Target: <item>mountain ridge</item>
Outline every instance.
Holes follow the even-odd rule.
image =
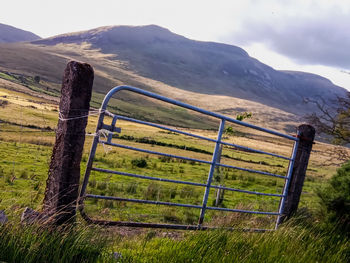
[[[303,105],[305,96],[315,97],[320,96],[331,100],[346,93],[344,89],[335,85],[327,79],[317,75],[305,72],[276,70],[252,57],[240,47],[221,43],[192,40],[174,33],[165,28],[153,25],[145,26],[110,26],[50,37],[32,42],[33,44],[52,45],[78,43],[89,43],[94,48],[105,54],[115,55],[113,59],[125,62],[129,69],[144,77],[157,80],[169,85],[194,92],[203,93],[210,95],[222,95],[251,100],[271,106],[280,108],[291,113],[308,112],[310,107]]]
[[[33,41],[39,39],[41,39],[41,37],[29,31],[24,30],[8,25],[0,23],[0,43],[12,43],[16,42]]]
[[[252,112],[254,117],[248,121],[257,125],[290,132],[294,131],[296,123],[302,122],[305,114],[318,111],[314,105],[304,103],[304,97],[315,99],[317,95],[329,100],[346,93],[346,90],[334,85],[327,79],[311,73],[287,71],[277,71],[254,58],[241,48],[226,44],[193,40],[173,33],[167,29],[152,25],[153,26],[109,26],[83,31],[64,34],[30,42],[12,43],[0,43],[0,71],[39,77],[43,80],[53,84],[52,88],[59,90],[63,71],[68,61],[73,60],[86,62],[94,66],[95,76],[93,89],[98,99],[94,103],[98,105],[105,94],[113,87],[120,85],[134,86],[147,90],[212,111],[234,117],[245,111]],[[118,101],[131,116],[151,113],[155,122],[158,118],[153,111],[164,107],[133,94],[122,93],[118,95]],[[170,113],[167,115],[171,121],[176,113]]]

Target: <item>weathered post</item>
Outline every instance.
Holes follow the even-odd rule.
[[[311,151],[315,135],[315,129],[311,125],[303,124],[298,127],[298,133],[299,141],[298,146],[296,149],[296,153],[291,179],[286,197],[283,211],[278,223],[280,223],[292,216],[297,210],[300,198],[305,177]]]
[[[62,224],[74,221],[76,213],[76,203],[78,196],[78,192],[80,176],[80,165],[85,137],[85,130],[87,123],[94,76],[93,68],[88,64],[74,61],[70,61],[67,65],[63,76],[59,109],[59,119],[56,134],[56,139],[51,158],[43,206],[43,214],[47,216],[56,224]]]

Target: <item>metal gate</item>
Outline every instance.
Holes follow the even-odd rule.
[[[207,210],[216,210],[229,212],[268,215],[272,215],[277,217],[275,227],[276,230],[284,209],[285,201],[290,181],[299,140],[297,136],[295,137],[253,125],[219,114],[212,112],[171,99],[163,96],[130,86],[119,86],[112,89],[105,97],[101,106],[96,130],[87,164],[85,174],[80,193],[79,202],[79,209],[83,218],[88,222],[94,224],[123,226],[136,227],[145,227],[192,230],[212,228],[213,227],[203,226],[204,217]],[[158,124],[119,115],[115,115],[107,110],[107,106],[112,96],[122,90],[126,90],[203,114],[216,118],[220,123],[217,134],[217,139],[214,139]],[[162,156],[207,164],[210,166],[206,183],[201,183],[149,176],[94,167],[93,164],[98,144],[102,144],[149,154]],[[87,194],[87,188],[91,171],[96,171],[111,174],[137,178],[140,179],[195,186],[204,188],[203,199],[201,205],[197,205],[180,203],[118,197],[101,195]],[[180,134],[215,143],[211,161],[186,157],[145,149],[134,147],[112,142],[112,138],[113,133],[120,132],[120,128],[115,127],[117,120],[121,120],[154,127],[174,133]],[[84,200],[88,198],[111,200],[156,205],[160,205],[189,208],[196,208],[200,210],[198,220],[198,224],[194,225],[135,222],[98,220],[90,218],[84,209]],[[226,123],[232,123],[254,129],[269,134],[277,136],[293,141],[294,145],[291,151],[291,157],[284,156],[222,141],[224,129]],[[281,194],[258,192],[212,184],[215,167],[222,167],[284,179],[284,188]],[[238,149],[249,152],[267,155],[288,160],[289,164],[285,175],[281,175],[268,172],[224,164],[220,162],[219,154],[221,145],[229,146]],[[208,199],[210,189],[221,189],[227,191],[234,191],[250,195],[267,196],[272,196],[280,198],[278,211],[272,211],[268,212],[262,211],[248,210],[209,206]],[[109,116],[113,118],[111,124],[104,123],[104,116]],[[102,137],[100,132],[108,130],[108,136]],[[260,229],[264,231],[267,229]]]

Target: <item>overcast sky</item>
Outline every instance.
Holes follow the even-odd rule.
[[[30,31],[43,37],[47,37],[68,32],[84,30],[107,25],[137,25],[156,24],[167,28],[174,32],[192,39],[221,42],[241,46],[252,56],[277,69],[299,70],[319,74],[330,79],[335,83],[350,90],[350,1],[346,0],[220,0],[213,1],[181,0],[174,1],[158,0],[100,0],[96,1],[84,0],[62,0],[58,1],[38,0],[24,1],[14,0],[1,0],[0,23],[7,24]]]

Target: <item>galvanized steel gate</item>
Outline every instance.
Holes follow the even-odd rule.
[[[295,137],[253,125],[219,114],[207,111],[163,96],[130,86],[119,86],[112,89],[105,97],[101,107],[95,135],[93,141],[81,190],[79,200],[79,209],[83,217],[87,222],[95,224],[137,227],[146,227],[193,230],[211,228],[203,225],[204,217],[206,210],[214,210],[243,213],[269,215],[273,215],[277,216],[275,228],[277,228],[284,209],[285,201],[290,181],[299,140],[298,135]],[[220,123],[217,135],[217,139],[213,139],[157,124],[114,114],[107,111],[107,105],[113,95],[122,90],[130,91],[187,109],[191,110],[219,119]],[[141,152],[202,163],[209,164],[210,168],[206,184],[186,181],[175,180],[164,178],[154,177],[93,167],[93,163],[98,144],[102,144]],[[112,196],[107,196],[88,194],[86,192],[91,171],[95,171],[149,180],[197,186],[205,188],[202,205],[197,205],[149,200],[124,198]],[[175,155],[138,148],[121,144],[113,143],[112,138],[113,132],[120,132],[119,128],[115,127],[117,120],[122,120],[154,127],[176,133],[216,143],[211,162],[204,160]],[[139,203],[180,207],[196,208],[200,209],[199,219],[197,225],[189,225],[150,223],[97,220],[90,218],[84,210],[84,199],[91,198],[112,200]],[[233,123],[267,133],[294,141],[294,145],[291,153],[291,157],[284,156],[247,147],[222,141],[222,136],[224,131],[225,123]],[[266,193],[239,189],[212,184],[215,167],[224,167],[285,179],[284,188],[282,194]],[[289,164],[286,176],[267,172],[228,165],[217,162],[221,144],[247,151],[271,156],[288,160]],[[272,196],[280,198],[280,203],[278,211],[273,211],[269,212],[235,209],[208,206],[208,199],[210,188],[215,189],[220,189],[262,196]],[[105,140],[100,139],[100,132],[107,129],[110,132]],[[104,116],[109,116],[113,118],[110,125],[104,123]]]

